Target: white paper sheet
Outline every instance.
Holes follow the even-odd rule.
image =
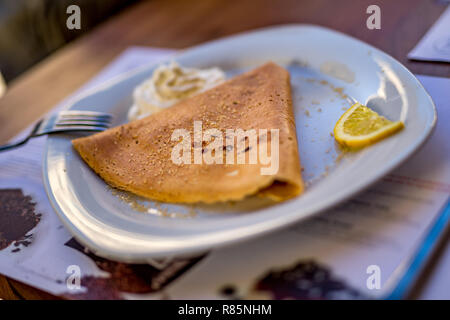
[[[35,213],[42,213],[40,222],[29,232],[32,236],[27,246],[15,243],[0,251],[0,273],[54,294],[75,298],[219,298],[242,297],[349,298],[382,297],[386,292],[386,284],[401,263],[413,255],[422,237],[449,197],[450,189],[450,147],[448,143],[450,114],[449,101],[450,79],[419,77],[437,105],[439,117],[437,129],[424,148],[401,167],[364,193],[341,206],[308,221],[267,236],[210,252],[191,259],[169,259],[153,261],[149,266],[129,265],[107,261],[84,252],[61,225],[50,205],[43,189],[41,174],[41,158],[45,137],[32,140],[22,148],[0,155],[0,189],[19,188],[36,203]],[[156,61],[166,57],[171,51],[148,48],[131,48],[82,89],[83,90],[136,66]],[[441,272],[441,278],[433,282],[433,286],[423,298],[440,296],[450,284],[450,276]],[[379,267],[381,289],[368,289],[367,283],[369,266]],[[78,267],[82,276],[80,289],[72,288],[70,265]],[[275,269],[286,272],[268,274]]]
[[[431,61],[450,62],[450,7],[448,7],[440,17],[414,48],[408,55],[408,58],[415,60]]]

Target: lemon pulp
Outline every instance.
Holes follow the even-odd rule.
[[[336,124],[334,130],[334,138],[342,145],[352,148],[361,148],[376,142],[393,134],[402,129],[405,125],[400,121],[393,122],[389,120],[367,107],[359,103],[356,103],[348,110],[343,114]]]

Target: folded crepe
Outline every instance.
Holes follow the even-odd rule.
[[[258,68],[238,76],[214,88],[182,101],[171,107],[149,116],[93,135],[76,139],[72,141],[74,147],[86,163],[111,186],[151,199],[165,202],[186,203],[202,202],[207,203],[242,199],[247,196],[258,195],[280,201],[302,194],[304,188],[301,173],[288,72],[283,68],[270,62]],[[180,142],[171,138],[175,129],[186,129],[193,138],[194,121],[201,121],[203,131],[214,128],[224,132],[228,129],[256,130],[263,129],[279,129],[279,144],[278,171],[274,174],[261,174],[261,169],[269,166],[258,160],[256,164],[236,163],[208,164],[203,161],[201,164],[174,163],[171,150]],[[271,145],[272,133],[265,139],[257,138],[258,148],[264,141],[271,154]],[[194,142],[188,141],[193,154],[196,147]],[[207,147],[203,142],[201,146],[203,153]],[[249,153],[249,141],[244,151]],[[230,150],[224,145],[223,149]]]

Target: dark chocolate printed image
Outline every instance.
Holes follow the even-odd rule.
[[[333,274],[331,270],[324,266],[313,260],[304,260],[299,262],[290,268],[270,270],[255,283],[253,291],[266,293],[273,299],[298,299],[305,300],[328,299],[367,299],[367,297],[358,291],[352,288]]]
[[[41,219],[42,214],[34,212],[36,203],[32,201],[32,196],[24,195],[22,189],[0,189],[0,251],[8,247],[12,244],[15,248],[11,252],[17,252],[31,244],[34,235],[29,232],[37,225]]]
[[[174,280],[186,272],[206,256],[205,255],[189,258],[180,259],[174,258],[167,263],[155,265],[145,264],[128,264],[109,260],[98,256],[84,249],[85,248],[72,237],[65,245],[81,252],[86,255],[95,262],[99,269],[109,273],[109,277],[105,278],[88,275],[81,278],[81,286],[88,290],[84,292],[75,294],[68,293],[63,296],[74,299],[121,299],[123,293],[145,294],[158,292]]]

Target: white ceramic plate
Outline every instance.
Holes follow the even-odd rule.
[[[257,199],[249,199],[234,205],[198,206],[193,208],[177,205],[158,204],[140,199],[126,201],[109,187],[85,164],[71,147],[71,140],[77,135],[54,135],[49,137],[44,162],[44,179],[49,198],[62,221],[78,240],[100,256],[128,262],[142,262],[155,257],[190,254],[239,241],[275,230],[316,214],[356,194],[396,167],[422,145],[431,132],[436,122],[436,113],[432,100],[418,81],[405,67],[388,55],[362,42],[342,34],[320,27],[304,25],[290,25],[259,30],[215,41],[184,51],[175,59],[183,65],[193,67],[221,67],[231,76],[271,60],[287,67],[290,71],[301,162],[304,168],[303,176],[307,184],[306,192],[295,199],[270,206]],[[356,153],[342,155],[330,134],[339,116],[350,106],[345,94],[363,103],[371,96],[389,102],[376,105],[377,111],[393,120],[403,119],[406,127],[402,132]],[[134,87],[151,75],[154,67],[148,67],[124,75],[91,92],[71,105],[69,109],[92,110],[112,113],[116,116],[117,124],[126,122],[126,113],[131,103],[131,94]],[[159,216],[163,212],[170,216]]]

